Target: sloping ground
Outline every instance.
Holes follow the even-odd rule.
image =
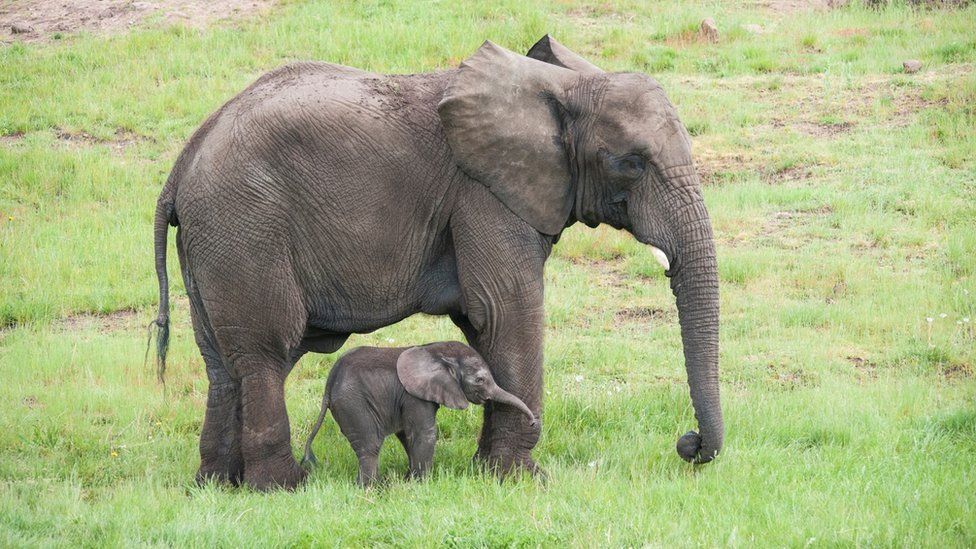
[[[273,0],[16,0],[8,0],[0,4],[0,42],[34,42],[54,40],[70,34],[85,32],[102,34],[123,32],[148,22],[155,24],[169,24],[176,23],[193,27],[202,27],[216,20],[246,17],[264,13],[274,4]]]

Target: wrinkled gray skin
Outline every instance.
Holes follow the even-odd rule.
[[[486,363],[473,349],[459,342],[440,342],[412,348],[359,347],[343,355],[331,369],[323,397],[321,412],[306,442],[303,464],[313,465],[317,462],[311,447],[329,409],[343,434],[348,439],[359,460],[358,484],[370,486],[377,479],[377,460],[383,441],[391,434],[396,434],[409,458],[409,477],[420,478],[426,475],[432,463],[436,439],[436,413],[440,405],[464,410],[469,403],[482,404],[488,401],[513,407],[523,413],[532,426],[536,423],[533,413],[521,400],[497,386]]]
[[[160,368],[162,372],[168,328],[166,257],[167,223],[179,226],[176,238],[195,334],[211,383],[201,436],[198,478],[247,483],[257,489],[297,486],[306,474],[293,457],[284,397],[285,378],[304,352],[336,352],[350,334],[370,332],[419,312],[449,316],[489,365],[498,385],[523,400],[538,418],[542,418],[543,266],[562,230],[576,222],[620,228],[667,254],[671,287],[676,298],[691,396],[701,433],[684,434],[677,447],[682,459],[709,462],[722,447],[723,429],[718,387],[719,296],[712,230],[692,160],[690,138],[660,86],[644,74],[603,72],[546,36],[523,57],[487,42],[456,70],[412,75],[380,75],[325,63],[294,63],[266,74],[210,117],[190,139],[159,198],[155,222],[156,269],[160,282]],[[515,408],[487,403],[476,457],[503,475],[514,468],[537,470],[530,454],[542,430]]]

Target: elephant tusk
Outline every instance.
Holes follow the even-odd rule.
[[[662,266],[666,270],[670,270],[670,264],[666,254],[658,248],[650,245],[651,252],[654,257]]]

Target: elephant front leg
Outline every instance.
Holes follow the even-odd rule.
[[[286,374],[279,369],[264,368],[253,370],[242,378],[242,399],[244,478],[247,484],[258,490],[266,490],[278,487],[290,489],[299,485],[307,474],[293,458],[290,440],[290,427],[284,400],[284,383]]]
[[[516,408],[488,401],[484,408],[484,420],[476,457],[503,476],[517,469],[522,469],[534,474],[541,472],[530,454],[540,439],[542,423],[542,364],[541,350],[538,354],[534,353],[518,356],[503,352],[488,352],[484,354],[500,387],[523,400],[539,420],[535,425],[531,425],[525,414]]]
[[[405,405],[403,419],[406,426],[402,434],[401,441],[404,445],[409,461],[409,470],[406,478],[419,479],[424,478],[428,474],[433,462],[437,437],[436,415],[438,406],[433,403],[417,399],[412,405]]]
[[[484,407],[484,420],[475,458],[502,476],[520,469],[537,475],[542,473],[530,454],[540,439],[542,424],[543,359],[543,312],[540,306],[501,312],[486,325],[498,328],[477,331],[463,322],[458,322],[471,343],[487,361],[498,386],[524,401],[539,421],[533,426],[522,411],[507,405],[487,402]]]

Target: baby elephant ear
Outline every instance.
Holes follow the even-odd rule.
[[[424,347],[414,347],[402,352],[397,361],[397,374],[406,391],[413,396],[425,400],[456,409],[464,409],[468,407],[468,402],[461,388],[460,383],[451,365],[434,355]]]

